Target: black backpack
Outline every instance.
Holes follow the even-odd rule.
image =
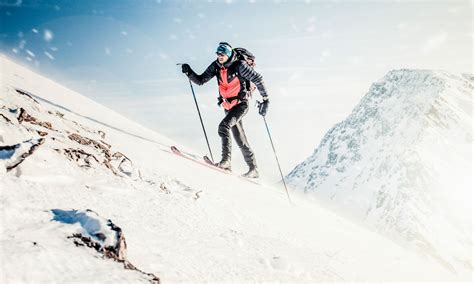
[[[244,48],[238,47],[236,48],[233,49],[233,50],[236,54],[238,60],[242,60],[246,61],[247,64],[253,68],[255,67],[255,57],[251,52]]]
[[[233,49],[233,50],[236,54],[237,60],[242,60],[246,62],[250,67],[254,68],[256,64],[255,63],[255,56],[248,50],[244,48],[238,47]],[[254,84],[247,80],[245,81],[246,87],[246,88],[249,92],[251,96],[253,90],[256,88]]]

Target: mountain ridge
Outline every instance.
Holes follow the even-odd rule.
[[[469,262],[470,256],[466,252],[469,248],[457,241],[457,235],[466,240],[469,235],[469,203],[470,171],[472,132],[471,126],[472,112],[471,108],[473,83],[471,75],[458,76],[442,71],[400,69],[392,71],[374,84],[346,119],[329,130],[311,156],[294,168],[287,176],[289,184],[326,201],[360,221],[372,225],[380,231],[397,238],[401,238],[450,267],[461,265],[456,259],[462,255],[463,263]],[[444,230],[453,229],[455,225],[463,224],[461,229],[450,235]],[[439,244],[449,239],[456,253],[445,244]],[[457,210],[447,209],[455,205]],[[452,159],[453,154],[458,160]],[[452,145],[458,146],[453,150]]]

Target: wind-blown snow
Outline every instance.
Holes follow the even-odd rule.
[[[445,266],[462,274],[469,274],[472,260],[472,107],[473,77],[466,75],[456,76],[446,72],[414,70],[397,70],[389,73],[381,80],[373,85],[368,93],[348,118],[330,130],[312,156],[298,166],[288,175],[289,183],[322,200],[356,219],[375,226],[379,231],[401,240],[436,259]]]
[[[184,151],[193,152],[166,138],[149,130],[98,104],[45,78],[31,72],[2,57],[2,80],[0,103],[3,110],[24,108],[28,119],[20,123],[15,115],[0,117],[0,141],[5,145],[14,145],[29,139],[45,138],[44,142],[16,168],[8,172],[0,172],[0,218],[2,222],[0,234],[0,283],[32,282],[98,282],[131,283],[149,281],[141,272],[125,269],[120,263],[103,257],[91,248],[76,245],[67,237],[82,229],[90,235],[95,231],[89,227],[54,221],[53,209],[60,209],[73,214],[91,209],[103,218],[110,219],[121,228],[127,240],[127,258],[141,270],[158,276],[164,283],[175,282],[293,282],[326,281],[461,280],[460,276],[452,273],[436,262],[418,255],[375,233],[354,224],[293,193],[291,206],[282,188],[253,184],[193,163],[171,153],[168,146],[176,145]]]

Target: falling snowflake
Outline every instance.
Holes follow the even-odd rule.
[[[38,30],[34,28],[33,27],[32,32],[38,34]]]
[[[28,50],[25,51],[27,52],[29,56],[34,58],[35,56],[35,55],[32,51]]]
[[[43,37],[45,41],[50,42],[52,40],[54,36],[52,31],[50,30],[45,29],[44,32]]]
[[[45,51],[44,53],[50,60],[54,60],[55,59],[54,56],[49,53],[50,52]]]
[[[19,44],[19,48],[21,49],[25,49],[24,48],[26,44],[26,40],[21,40]]]
[[[111,55],[111,51],[109,47],[105,47],[104,50],[105,54],[109,56]]]

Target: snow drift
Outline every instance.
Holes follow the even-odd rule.
[[[376,227],[379,231],[404,241],[435,258],[446,266],[453,270],[471,269],[472,229],[472,97],[474,77],[467,75],[456,76],[447,72],[415,70],[397,70],[389,73],[372,87],[349,117],[329,130],[313,154],[288,174],[288,181],[292,186],[323,200],[356,219]]]

